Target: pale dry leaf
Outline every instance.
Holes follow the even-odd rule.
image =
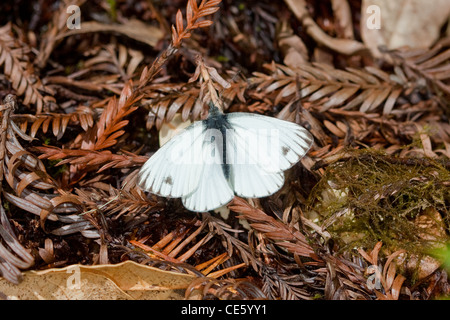
[[[411,254],[403,253],[397,258],[396,263],[403,268],[409,272],[414,273],[417,278],[417,280],[421,280],[427,277],[436,271],[442,264],[439,260],[432,257],[428,255],[423,255],[421,256],[417,254],[409,253]]]
[[[439,212],[434,207],[429,207],[421,212],[415,219],[414,224],[420,229],[418,236],[422,239],[430,242],[435,249],[445,247],[445,242],[447,238],[445,224]],[[418,279],[419,280],[426,278],[438,269],[442,263],[438,259],[426,254],[421,255],[413,253],[403,253],[397,257],[397,263],[409,272],[414,272]]]
[[[284,56],[284,63],[288,66],[295,68],[296,67],[300,68],[302,64],[305,64],[308,60],[308,50],[306,46],[302,40],[299,36],[295,34],[290,26],[285,20],[281,22],[280,30],[277,35],[278,44]]]
[[[161,300],[184,299],[184,291],[196,277],[191,275],[165,271],[152,267],[139,264],[132,261],[127,261],[114,265],[99,265],[95,266],[73,265],[64,268],[50,269],[42,271],[28,271],[23,273],[23,281],[17,286],[0,277],[0,289],[9,299],[32,300],[128,300],[136,299],[143,300]]]
[[[450,2],[447,0],[434,0],[431,2],[427,0],[414,0],[402,1],[380,0],[363,0],[361,8],[361,36],[365,45],[369,48],[375,57],[379,57],[383,56],[379,50],[379,46],[384,46],[390,49],[394,49],[405,46],[413,48],[426,48],[433,44],[439,37],[440,30],[449,18],[450,12]],[[376,28],[376,19],[379,19],[379,28]]]
[[[160,146],[162,146],[166,143],[176,135],[180,133],[180,132],[191,124],[191,121],[187,120],[188,121],[183,121],[181,115],[182,114],[177,113],[169,123],[164,122],[159,132],[159,138]]]
[[[144,56],[141,51],[130,49],[128,49],[128,52],[131,57],[129,64],[128,64],[126,72],[128,76],[132,76],[135,71],[144,58]]]

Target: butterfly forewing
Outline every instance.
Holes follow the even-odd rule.
[[[201,140],[204,133],[205,129],[201,121],[193,124],[174,137],[159,149],[144,165],[141,169],[138,176],[138,184],[144,189],[153,193],[166,197],[181,197],[193,192],[198,186],[203,168],[201,160],[202,147]]]
[[[313,139],[310,133],[302,127],[294,123],[270,117],[260,115],[245,113],[232,113],[227,115],[227,119],[232,128],[235,144],[236,145],[234,158],[238,159],[252,157],[253,164],[258,166],[264,171],[268,173],[277,173],[287,170],[300,160],[305,155],[312,145]],[[246,144],[245,141],[252,141]]]
[[[223,150],[220,132],[215,131],[210,134],[206,133],[203,137],[202,141],[197,141],[198,144],[202,143],[201,161],[203,166],[197,186],[192,193],[182,198],[183,205],[189,210],[197,212],[202,212],[215,209],[225,205],[233,199],[234,194],[225,176],[223,166]]]
[[[269,117],[245,113],[233,113],[227,115],[227,120],[231,128],[227,133],[227,161],[230,167],[230,174],[229,181],[235,193],[240,196],[247,197],[264,197],[272,194],[279,190],[284,184],[284,176],[283,172],[295,164],[306,154],[312,143],[312,137],[304,128],[293,123]]]

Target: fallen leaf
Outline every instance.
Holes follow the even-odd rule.
[[[23,273],[23,280],[19,285],[15,285],[0,277],[0,292],[4,293],[9,299],[32,300],[129,300],[137,299],[142,300],[161,300],[184,299],[184,291],[196,277],[191,275],[166,271],[129,261],[117,264],[92,266],[74,265],[63,268],[58,268],[39,271],[28,271]]]
[[[425,0],[392,1],[390,0],[363,0],[361,8],[361,36],[365,45],[369,48],[375,57],[383,56],[379,50],[379,46],[384,46],[390,49],[394,49],[405,46],[413,48],[426,48],[433,44],[438,38],[442,26],[448,21],[450,13],[450,2],[447,0],[434,0],[430,6],[430,1]],[[379,18],[379,29],[375,28],[376,25],[375,20]]]
[[[188,121],[183,122],[181,115],[182,114],[177,113],[169,123],[164,122],[159,132],[159,138],[160,146],[162,146],[166,143],[172,138],[183,130],[191,124],[191,121],[187,120]]]
[[[421,229],[418,234],[420,238],[434,243],[434,250],[438,250],[445,246],[445,242],[447,238],[445,224],[439,212],[434,208],[430,207],[425,210],[415,218],[414,224]],[[442,264],[442,262],[435,258],[429,255],[420,255],[412,253],[404,253],[398,256],[398,264],[402,264],[405,269],[411,272],[416,272],[418,280],[425,278],[437,270]]]

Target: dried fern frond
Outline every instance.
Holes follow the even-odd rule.
[[[44,146],[36,148],[45,154],[40,158],[62,159],[69,157],[84,158],[77,164],[88,164],[82,161],[92,162],[89,165],[99,164],[103,164],[109,160],[113,161],[112,167],[123,161],[127,161],[127,157],[114,157],[109,152],[105,151],[100,152],[99,150],[110,148],[116,144],[119,137],[125,133],[123,129],[129,122],[123,119],[138,108],[134,105],[140,97],[136,97],[132,91],[132,84],[130,83],[123,87],[122,93],[118,100],[115,96],[104,101],[106,104],[100,117],[96,123],[91,124],[87,118],[83,118],[83,122],[89,124],[88,130],[79,137],[81,141],[81,149],[66,150],[56,147]],[[71,158],[68,162],[75,161]]]
[[[137,107],[133,105],[141,98],[135,95],[132,89],[132,84],[131,82],[125,85],[118,100],[114,97],[110,99],[98,121],[95,125],[94,131],[97,130],[96,135],[96,140],[90,149],[95,150],[99,150],[108,148],[116,144],[117,140],[115,140],[126,132],[121,129],[127,125],[129,121],[127,120],[123,120],[126,116],[137,110]]]
[[[203,104],[199,98],[194,94],[198,94],[198,90],[189,90],[189,92],[170,94],[166,97],[150,101],[151,109],[147,123],[147,129],[149,129],[155,124],[158,131],[164,122],[170,122],[178,111],[181,109],[182,122],[184,122],[191,118],[191,121],[198,120],[200,117],[201,112],[203,108]],[[156,116],[151,116],[153,114]]]
[[[26,54],[23,49],[28,47],[23,43],[19,43],[12,33],[12,28],[10,22],[4,26],[0,28],[0,66],[3,66],[4,72],[18,96],[24,96],[24,105],[36,104],[36,113],[41,113],[46,102],[46,101],[55,100],[49,96],[44,97],[40,91],[50,91],[42,83],[32,71],[34,69],[28,60]]]
[[[93,56],[84,62],[83,69],[76,71],[69,75],[58,75],[48,76],[44,79],[47,85],[53,88],[57,91],[61,91],[64,96],[72,97],[76,100],[84,99],[87,100],[94,100],[94,97],[86,96],[80,96],[68,90],[71,88],[80,89],[84,91],[89,91],[97,94],[110,91],[115,94],[120,95],[125,82],[132,79],[135,75],[136,70],[144,58],[143,54],[139,51],[128,48],[120,44],[109,44],[104,46],[93,48],[90,52]]]
[[[63,223],[71,222],[72,223],[77,222],[86,226],[91,223],[75,213],[82,211],[83,204],[76,196],[66,191],[63,191],[53,178],[46,172],[45,167],[42,162],[31,153],[25,150],[18,138],[29,141],[34,139],[20,130],[7,112],[3,111],[2,120],[4,131],[3,140],[2,169],[1,182],[6,181],[9,188],[3,188],[1,196],[5,198],[11,205],[38,216],[41,228],[45,230],[45,224],[47,220]],[[20,253],[18,244],[9,237],[8,243],[14,246],[14,252]],[[34,262],[34,258],[27,253],[23,258],[29,265]],[[15,104],[14,98],[10,94],[5,102],[6,106]],[[6,216],[2,215],[3,226],[8,226]],[[17,261],[13,263],[20,268],[25,268],[23,263],[19,265]],[[5,266],[8,266],[9,257],[6,262]],[[7,230],[11,234],[11,226]]]
[[[326,276],[324,298],[330,300],[346,300],[350,299],[355,300],[368,300],[372,299],[370,290],[366,288],[367,279],[364,277],[362,268],[359,265],[352,261],[335,253],[331,254],[327,254],[323,259],[327,261],[325,270]]]
[[[310,287],[316,285],[315,282],[322,277],[316,273],[310,279],[306,276],[302,275],[303,270],[297,266],[290,266],[289,270],[276,270],[274,267],[264,266],[259,273],[263,283],[261,290],[269,299],[294,300],[312,300],[313,296],[309,291]]]
[[[120,75],[123,81],[125,82],[132,78],[136,70],[144,58],[142,52],[128,48],[121,44],[108,44],[100,49],[96,55],[85,62],[84,65],[86,72],[91,71],[101,71],[113,74]]]
[[[93,126],[94,122],[92,111],[87,108],[81,107],[76,111],[70,114],[54,113],[43,113],[35,115],[25,114],[16,114],[12,115],[12,119],[17,123],[22,131],[34,138],[40,129],[45,134],[50,129],[54,136],[56,136],[58,140],[63,136],[69,124],[78,125],[86,131]],[[27,133],[27,128],[29,132]]]
[[[183,16],[180,10],[176,13],[176,26],[172,26],[172,42],[153,63],[150,68],[145,67],[141,74],[138,90],[142,90],[154,77],[169,58],[175,53],[181,45],[183,39],[190,38],[193,30],[210,26],[213,22],[210,20],[201,20],[201,18],[214,13],[218,11],[221,0],[202,0],[198,6],[197,0],[189,0],[186,9],[186,18],[187,24],[185,27]]]
[[[268,75],[256,71],[250,82],[256,85],[258,91],[262,91],[266,97],[270,97],[275,105],[283,101],[288,102],[292,99],[301,99],[310,103],[319,112],[323,112],[333,108],[339,107],[345,110],[354,110],[359,106],[358,110],[365,113],[374,111],[384,103],[383,109],[385,113],[390,113],[397,99],[404,89],[401,85],[391,80],[389,74],[373,67],[367,67],[363,70],[351,68],[340,70],[324,64],[303,64],[297,68],[292,68],[282,65],[273,63],[264,65],[272,73]]]
[[[91,238],[99,238],[102,232],[106,233],[107,227],[98,222],[99,217],[106,217],[112,221],[123,221],[126,229],[132,228],[136,217],[145,217],[151,213],[163,209],[165,206],[154,197],[150,198],[145,195],[142,190],[133,183],[133,178],[124,180],[122,189],[116,189],[102,181],[102,176],[98,176],[91,181],[85,181],[82,188],[77,188],[75,191],[78,201],[83,204],[84,211],[71,220],[67,219],[63,221],[63,225],[51,231],[52,234],[64,236],[80,232],[84,237]]]
[[[411,89],[423,89],[426,87],[435,94],[439,98],[443,93],[447,98],[443,103],[447,108],[450,94],[450,89],[449,82],[450,76],[448,71],[450,67],[450,37],[442,39],[429,49],[417,49],[415,50],[403,48],[390,51],[389,54],[394,58],[394,62],[402,68],[403,72],[393,79],[404,85],[407,84]]]
[[[186,19],[187,23],[184,27],[183,15],[179,9],[176,15],[176,26],[172,26],[172,42],[174,47],[178,47],[183,39],[191,37],[191,31],[198,28],[208,27],[214,23],[210,20],[199,20],[203,17],[214,13],[219,10],[218,4],[220,4],[221,0],[202,0],[198,6],[196,0],[188,0],[186,11]]]
[[[282,222],[278,221],[264,213],[263,211],[256,208],[251,207],[247,202],[242,199],[235,197],[229,208],[241,215],[239,217],[247,219],[250,223],[251,227],[261,233],[269,239],[273,240],[276,244],[292,253],[303,257],[307,257],[319,262],[322,261],[317,255],[309,244],[305,236],[299,231],[291,228]]]
[[[207,222],[194,221],[193,225],[182,232],[177,231],[175,230],[169,233],[163,238],[159,240],[156,244],[151,247],[144,244],[146,238],[140,241],[130,240],[130,243],[144,250],[152,257],[156,257],[175,263],[185,263],[190,258],[205,244],[215,236],[212,232],[208,232],[206,235],[200,236],[201,232],[205,229]],[[209,260],[196,265],[195,269],[199,270],[203,275],[212,278],[216,278],[221,277],[228,273],[245,266],[245,263],[235,265],[213,272],[212,271],[226,262],[230,257],[226,252]],[[192,230],[195,226],[196,230]]]
[[[164,122],[170,122],[182,107],[181,116],[182,121],[186,121],[190,118],[192,122],[203,116],[204,99],[213,101],[214,104],[220,106],[222,110],[226,110],[229,104],[237,97],[243,102],[245,100],[243,96],[246,86],[245,84],[239,83],[232,85],[221,76],[215,68],[205,65],[202,58],[199,55],[196,60],[197,67],[192,77],[189,79],[188,83],[200,82],[200,88],[194,87],[180,86],[179,90],[174,92],[168,92],[168,94],[162,97],[155,97],[147,101],[151,105],[151,109],[147,123],[147,128],[151,128],[156,122],[156,128],[159,130]],[[219,100],[218,92],[224,93]],[[184,87],[186,90],[180,92]],[[206,92],[208,96],[203,96]]]
[[[213,216],[208,213],[202,213],[202,219],[206,222],[208,227],[210,231],[216,234],[221,238],[224,246],[227,250],[227,252],[230,257],[236,254],[243,260],[246,265],[251,265],[254,270],[259,270],[262,262],[254,257],[248,244],[245,243],[235,237],[229,233],[240,232],[240,231],[232,228],[219,218]]]
[[[131,153],[121,155],[119,154],[114,154],[109,151],[97,151],[78,149],[62,149],[57,147],[47,146],[38,146],[34,148],[43,154],[39,156],[40,159],[59,160],[57,167],[65,164],[90,166],[92,168],[98,168],[97,172],[100,173],[105,170],[112,168],[129,168],[141,165],[147,161],[149,157],[135,155]]]
[[[191,295],[200,293],[202,299],[239,300],[256,300],[267,299],[265,294],[254,284],[247,279],[224,279],[220,280],[206,277],[204,278],[199,278],[193,281],[185,291],[185,299],[190,299]]]
[[[147,197],[142,190],[131,183],[127,182],[122,189],[116,189],[104,184],[97,182],[87,183],[89,187],[89,191],[82,189],[77,189],[76,192],[81,200],[89,210],[87,211],[97,210],[101,210],[106,216],[111,217],[112,221],[123,219],[126,223],[133,220],[137,215],[145,215],[153,212],[162,209],[161,203],[158,202],[154,197],[152,198]]]
[[[99,172],[111,168],[119,168],[132,167],[143,163],[148,159],[145,157],[137,156],[131,153],[124,155],[113,154],[107,150],[101,150],[112,147],[117,143],[117,139],[126,132],[123,129],[130,121],[123,119],[139,108],[134,104],[141,98],[135,96],[132,90],[132,84],[130,83],[123,88],[122,93],[118,100],[115,96],[106,100],[106,104],[98,121],[93,124],[85,133],[80,136],[81,144],[79,149],[67,149],[50,146],[38,146],[35,149],[41,152],[39,159],[62,160],[58,165],[69,163],[73,165],[89,166],[91,170],[97,168]]]
[[[159,96],[148,99],[146,104],[150,105],[149,119],[147,123],[147,129],[149,129],[155,125],[158,131],[164,123],[170,122],[177,113],[180,113],[183,121],[189,120],[194,121],[199,120],[204,107],[204,103],[201,94],[201,89],[197,86],[188,85],[188,86],[179,85],[178,89],[165,93],[161,93]],[[221,90],[221,98],[224,110],[227,110],[230,105],[237,100],[240,102],[245,102],[244,94],[248,86],[248,83],[244,81],[231,83],[228,88]]]
[[[3,187],[3,181],[9,170],[4,170],[8,163],[8,154],[7,149],[11,142],[10,138],[14,133],[11,124],[10,117],[15,107],[15,101],[13,95],[9,95],[4,99],[4,104],[0,106],[0,110],[2,113],[1,122],[0,145],[0,232],[0,271],[1,275],[10,281],[17,284],[21,278],[20,269],[24,269],[28,268],[34,264],[34,258],[19,242],[11,226],[8,218],[5,212],[2,201]]]

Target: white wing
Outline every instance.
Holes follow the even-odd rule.
[[[196,188],[192,193],[182,198],[183,205],[188,209],[195,212],[203,212],[215,209],[225,205],[233,199],[234,194],[224,174],[222,165],[223,161],[222,152],[222,148],[208,138],[205,139],[206,135],[203,139],[203,149],[201,153],[203,165],[203,169],[200,175],[200,179]]]
[[[198,156],[202,151],[202,136],[205,130],[201,121],[191,125],[174,137],[160,148],[143,166],[138,175],[138,185],[143,189],[162,196],[175,198],[184,196],[193,192],[198,186],[203,168]]]
[[[284,183],[284,176],[283,171],[288,169],[300,160],[308,151],[313,141],[309,132],[297,124],[265,116],[245,113],[233,113],[228,115],[227,119],[231,126],[231,130],[227,131],[227,162],[230,166],[230,175],[229,180],[235,193],[240,196],[247,197],[263,197],[271,195],[280,189]]]
[[[255,165],[238,164],[236,165],[232,165],[230,169],[230,174],[229,181],[236,195],[248,198],[254,198],[265,197],[275,193],[284,185],[284,175],[282,172],[278,173],[269,173],[263,170],[259,166]]]
[[[271,173],[276,173],[284,171],[288,169],[298,162],[309,150],[313,142],[313,137],[306,129],[294,123],[267,116],[245,113],[232,113],[227,116],[227,121],[231,124],[232,130],[233,142],[236,147],[230,151],[234,152],[232,161],[237,161],[238,164],[242,163],[242,159],[258,166],[266,172]]]
[[[199,212],[212,210],[222,206],[231,201],[235,193],[240,196],[247,197],[264,197],[272,194],[281,188],[284,182],[284,176],[283,171],[291,167],[301,159],[309,149],[313,141],[311,134],[303,128],[293,123],[269,117],[245,113],[227,114],[227,120],[231,127],[226,136],[226,163],[229,169],[226,177],[223,168],[223,150],[216,142],[209,139],[204,122],[200,121],[195,123],[173,138],[156,152],[144,165],[139,173],[138,184],[145,190],[167,197],[181,197],[184,205],[189,210]]]

